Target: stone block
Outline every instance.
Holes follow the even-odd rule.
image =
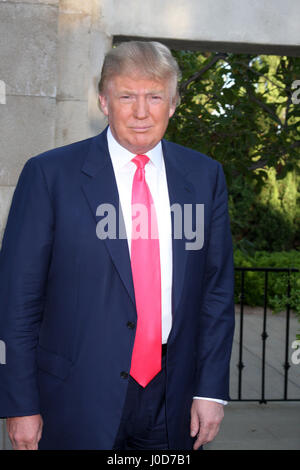
[[[86,1],[78,0],[60,0],[59,2],[59,6],[60,12],[69,13],[80,13],[91,14],[91,13],[93,9],[93,4],[95,0],[84,0]]]
[[[101,0],[102,12],[101,23],[107,34],[134,37],[176,39],[191,41],[233,44],[267,45],[275,48],[279,45],[299,47],[299,27],[300,3],[294,0],[274,0],[270,2],[258,0],[244,0],[242,9],[240,0],[214,0],[192,0],[188,1],[184,0],[145,0],[138,2],[134,0]]]
[[[55,145],[56,147],[69,144],[73,142],[82,140],[94,135],[93,131],[90,129],[88,119],[88,105],[87,101],[62,101],[57,103],[56,133],[55,140]]]
[[[6,93],[16,95],[56,96],[56,53],[58,9],[52,5],[23,3],[11,3],[0,2],[0,41],[1,45],[0,78],[6,85]]]
[[[13,186],[16,184],[19,174],[28,158],[54,147],[55,121],[55,99],[50,98],[15,96],[7,96],[6,105],[1,105],[0,124],[1,135],[0,160],[0,185],[9,186]]]
[[[9,0],[9,3],[30,3],[37,4],[54,5],[58,5],[60,0]],[[0,0],[0,2],[4,3],[8,0]]]
[[[89,72],[90,67],[89,60],[90,37],[91,17],[84,13],[68,13],[60,12],[58,27],[58,44],[59,46],[57,71],[58,75],[57,100],[69,100],[76,99],[87,100]]]
[[[59,102],[57,106],[56,132],[55,145],[57,147],[65,145],[94,136],[101,132],[107,126],[107,120],[99,108],[92,113],[88,110],[88,101],[65,101],[63,102]]]

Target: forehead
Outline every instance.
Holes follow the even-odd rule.
[[[118,75],[111,78],[108,83],[108,90],[115,92],[126,90],[138,93],[148,93],[153,91],[157,92],[168,93],[169,89],[169,81],[166,79],[129,75]]]

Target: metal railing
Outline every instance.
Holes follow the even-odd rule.
[[[291,275],[299,272],[299,270],[294,268],[263,268],[241,267],[236,267],[234,272],[241,272],[240,280],[241,284],[240,293],[240,309],[239,336],[238,341],[239,345],[238,360],[237,366],[238,370],[238,385],[237,398],[234,398],[230,401],[257,401],[260,403],[267,403],[267,401],[300,401],[300,398],[288,398],[288,376],[290,367],[289,356],[290,325],[291,309],[290,301],[291,297]],[[243,370],[245,366],[243,360],[244,322],[245,278],[245,274],[252,271],[264,273],[264,290],[263,313],[261,339],[261,360],[260,395],[256,398],[243,398],[242,393],[242,388]],[[267,324],[268,291],[269,281],[269,273],[287,273],[286,299],[287,297],[285,316],[285,330],[284,334],[285,338],[285,357],[283,365],[283,396],[276,398],[266,398],[266,346],[268,337]],[[299,377],[300,375],[300,364],[299,366]]]

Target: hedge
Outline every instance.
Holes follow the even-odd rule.
[[[251,256],[238,249],[234,251],[234,259],[235,267],[284,268],[295,268],[299,269],[299,273],[290,273],[291,288],[290,305],[293,311],[298,315],[300,321],[300,252],[295,250],[284,252],[275,252],[257,251]],[[268,292],[267,305],[274,313],[285,310],[288,301],[287,292],[287,283],[288,273],[282,273],[278,272],[274,273],[270,272],[268,275]],[[264,289],[265,277],[264,272],[245,272],[244,299],[244,304],[251,306],[264,306]],[[241,272],[236,271],[235,278],[235,299],[236,303],[240,303],[241,281]]]

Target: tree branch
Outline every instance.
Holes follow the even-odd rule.
[[[246,168],[250,171],[253,171],[260,168],[264,168],[267,164],[268,163],[266,159],[262,159],[264,160],[259,160],[255,162],[251,165],[248,167]]]
[[[280,119],[272,110],[267,104],[259,100],[253,93],[249,91],[249,87],[248,90],[249,95],[252,100],[253,101],[263,109],[281,126],[282,126],[282,123]]]
[[[276,88],[278,88],[285,89],[285,87],[279,85],[273,81],[268,77],[260,72],[251,67],[247,64],[244,63],[240,61],[235,61],[234,64],[242,65],[243,66],[255,74],[262,77],[266,80],[273,84]]]
[[[185,92],[189,84],[195,81],[198,81],[204,73],[208,70],[217,62],[221,59],[225,60],[226,59],[228,55],[225,53],[217,53],[210,62],[203,67],[203,68],[196,72],[187,80],[181,84],[180,89],[180,93],[181,93]]]

